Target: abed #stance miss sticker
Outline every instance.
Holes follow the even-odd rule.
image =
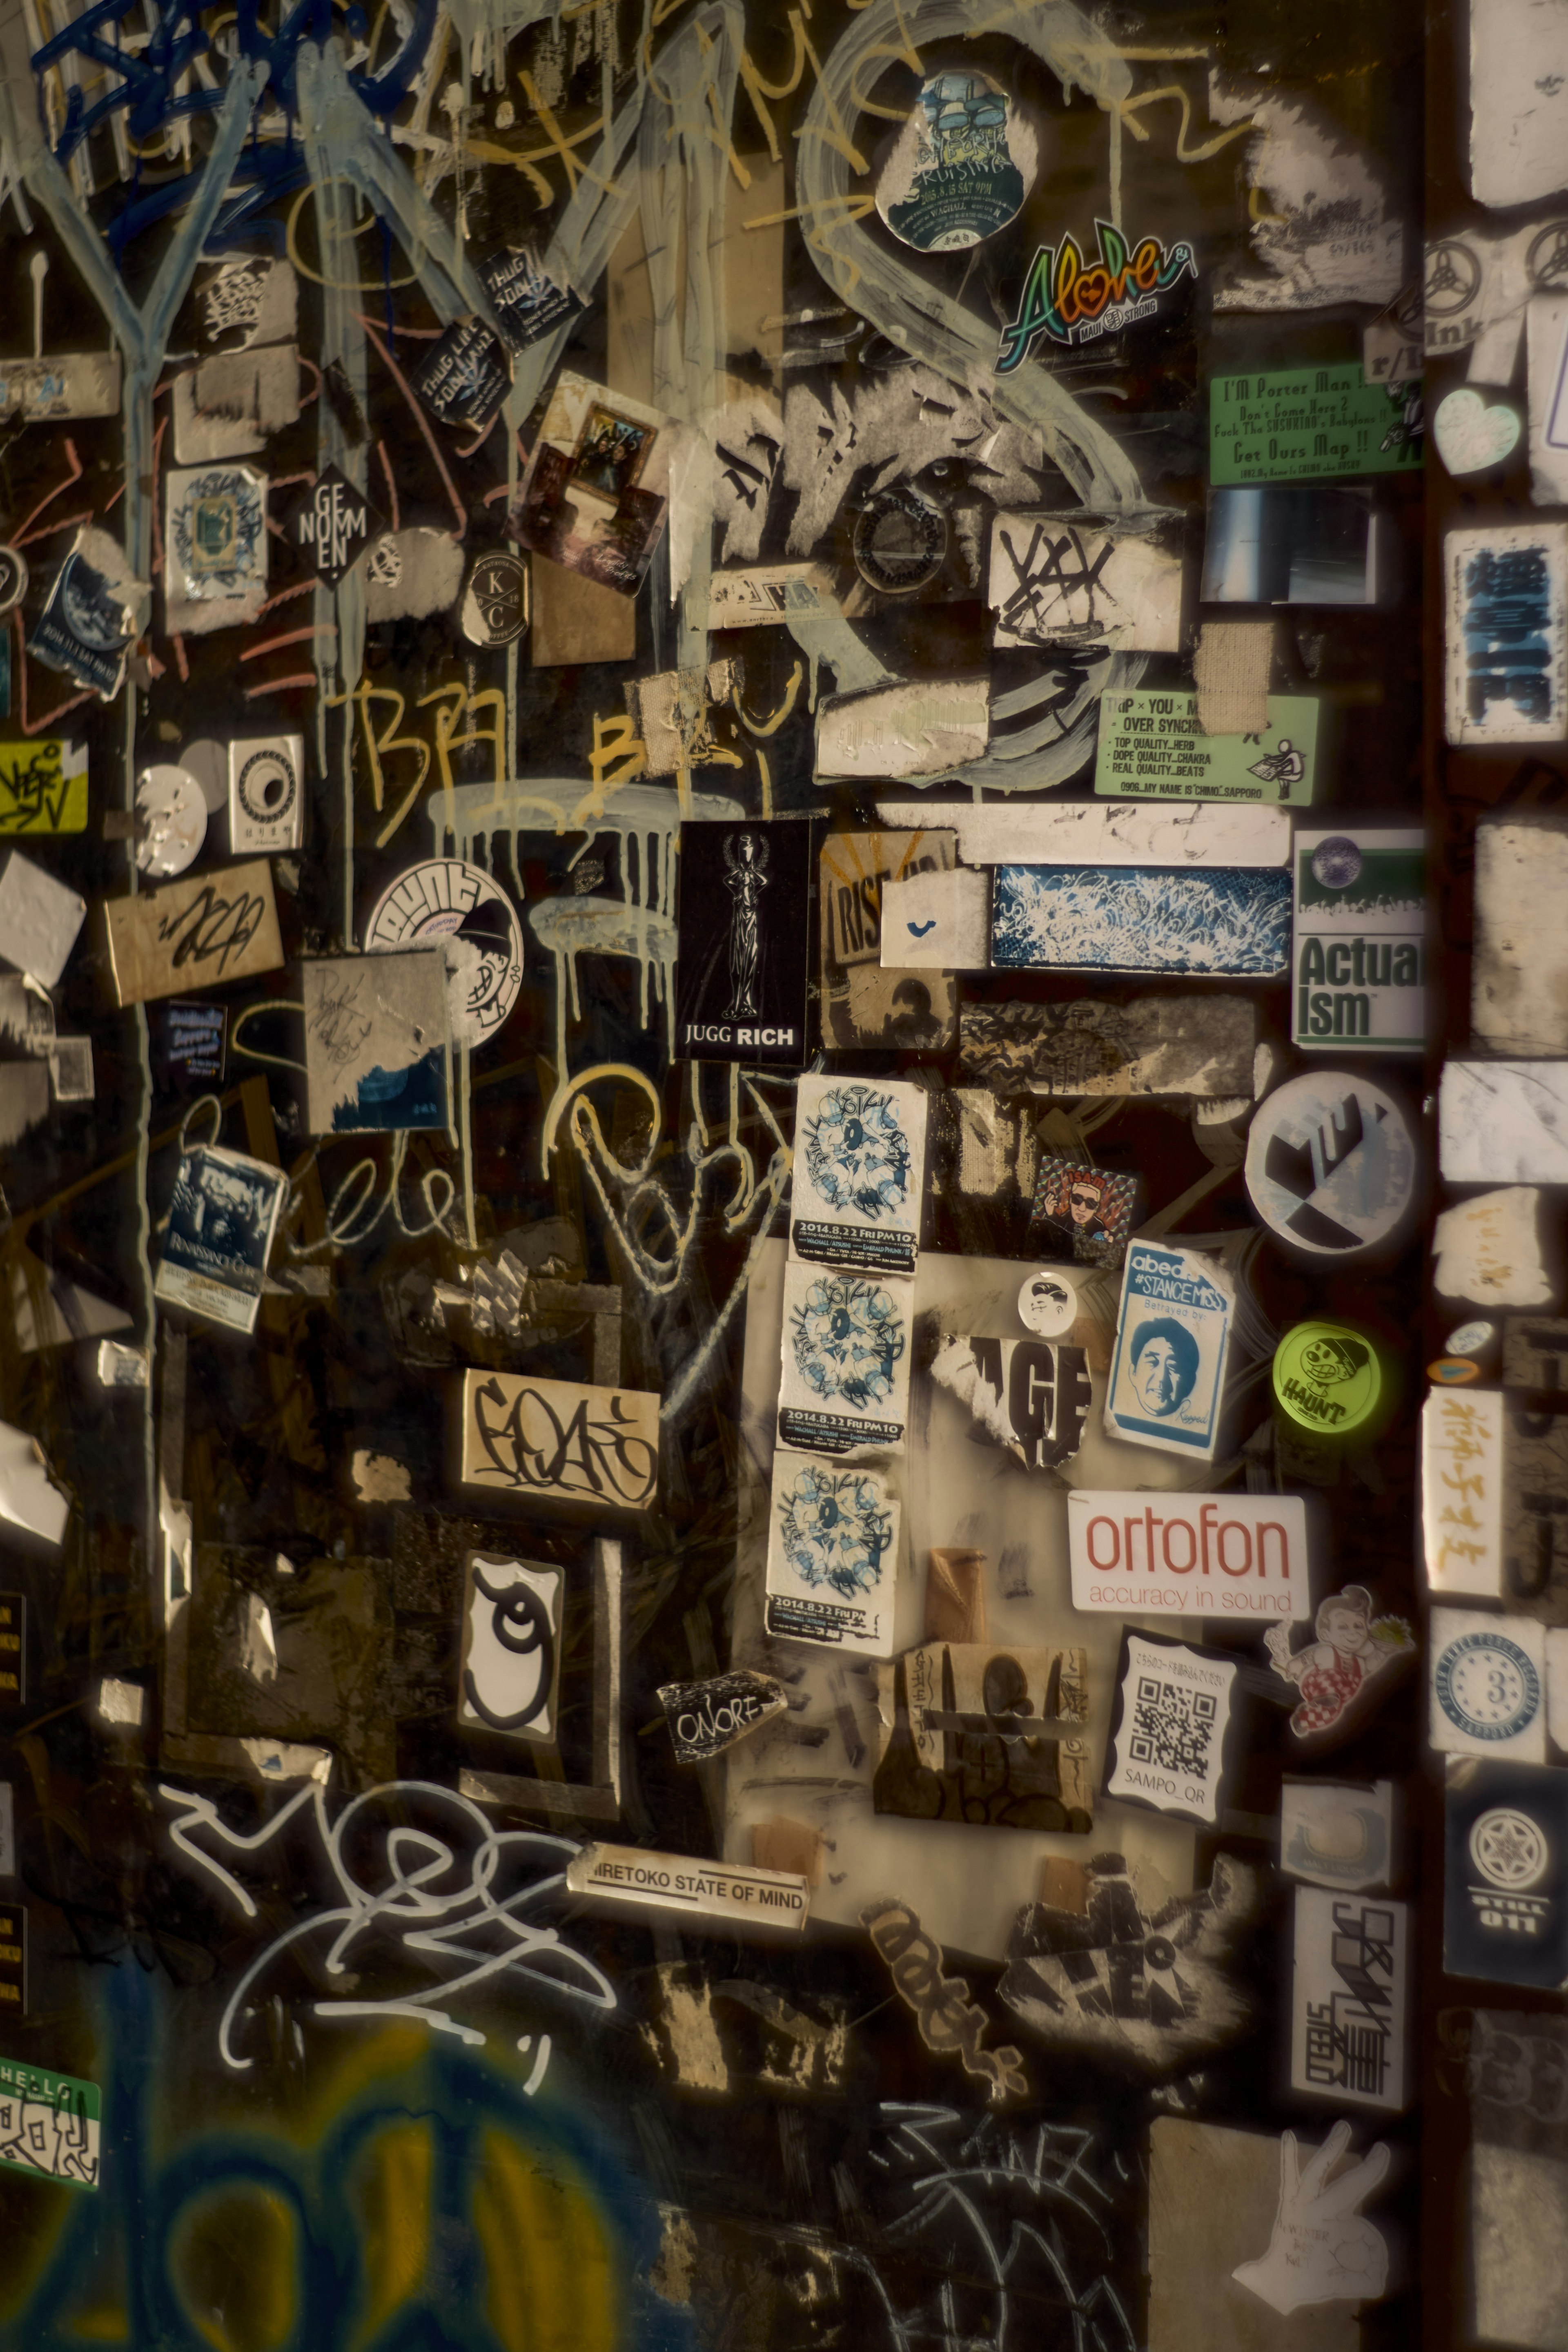
[[[1138,1244],[1129,1249],[1106,1411],[1108,1434],[1209,1460],[1215,1450],[1232,1311],[1228,1277],[1216,1262],[1195,1251]]]

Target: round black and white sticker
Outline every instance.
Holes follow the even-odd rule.
[[[440,943],[444,949],[448,980],[448,1012],[453,1044],[475,1048],[490,1040],[515,1007],[523,980],[523,938],[516,909],[493,878],[482,869],[457,859],[437,857],[407,868],[385,891],[373,910],[365,935],[366,950],[373,952]]]
[[[1249,1132],[1245,1171],[1247,1190],[1260,1219],[1285,1244],[1314,1258],[1345,1257],[1393,1238],[1412,1207],[1418,1162],[1409,1115],[1393,1097],[1361,1075],[1324,1069],[1286,1083],[1260,1106]]]

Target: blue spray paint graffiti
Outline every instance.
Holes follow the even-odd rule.
[[[104,1979],[100,2005],[104,2114],[100,2190],[45,2192],[71,2198],[71,2208],[37,2285],[0,2333],[3,2352],[84,2352],[105,2340],[106,2311],[87,2299],[110,2278],[123,2281],[124,2325],[111,2330],[135,2352],[211,2352],[216,2337],[182,2290],[179,2240],[205,2200],[230,2191],[270,2198],[293,2225],[292,2322],[273,2352],[511,2352],[514,2334],[496,2322],[495,2234],[478,2219],[488,2179],[493,2196],[497,2144],[591,2214],[595,2235],[609,2251],[622,2313],[615,2337],[630,2352],[690,2352],[689,2318],[641,2285],[659,2250],[655,2206],[598,2135],[560,2107],[536,2103],[481,2060],[439,2046],[350,2096],[312,2147],[266,2131],[212,2130],[165,2151],[166,2130],[154,2096],[162,2043],[172,2042],[152,1981],[127,1964]],[[414,2124],[429,2136],[430,2165],[422,2209],[431,2256],[426,2271],[384,2315],[386,2256],[379,2280],[353,2185],[379,2135]],[[540,2307],[561,2294],[562,2244],[544,2231],[508,2241],[504,2295],[527,2300],[537,2274]]]

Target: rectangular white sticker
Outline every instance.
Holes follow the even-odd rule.
[[[805,1876],[706,1861],[683,1854],[592,1843],[573,1857],[567,1866],[567,1892],[611,1908],[640,1911],[649,1907],[680,1913],[696,1920],[713,1919],[727,1928],[741,1920],[760,1927],[800,1931],[809,1911],[809,1889]]]
[[[922,1212],[928,1096],[923,1087],[906,1082],[808,1076],[798,1081],[792,1189],[791,1251],[795,1257],[888,1274],[915,1273]]]
[[[873,1467],[844,1465],[779,1447],[773,1460],[765,1610],[768,1634],[883,1659],[893,1655],[894,1589],[900,1559],[901,1503],[885,1478]]]
[[[1299,1496],[1233,1495],[1216,1496],[1075,1490],[1067,1498],[1073,1607],[1094,1613],[1204,1613],[1218,1621],[1305,1617],[1311,1614],[1312,1594],[1305,1507]]]
[[[1444,1609],[1434,1609],[1429,1619],[1429,1735],[1432,1747],[1440,1752],[1543,1764],[1546,1759],[1546,1653],[1544,1625],[1531,1618]]]
[[[1335,2101],[1397,2112],[1406,2105],[1409,1909],[1403,1902],[1303,1886],[1295,1895],[1294,1958],[1291,2007],[1291,2088]]]
[[[1436,1594],[1496,1598],[1502,1594],[1503,1398],[1500,1391],[1469,1388],[1436,1391],[1429,1394],[1422,1412],[1422,1509],[1425,1566],[1428,1588]]]

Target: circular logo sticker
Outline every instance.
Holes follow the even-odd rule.
[[[1406,1218],[1413,1201],[1417,1162],[1414,1135],[1403,1108],[1379,1087],[1358,1076],[1326,1069],[1293,1079],[1264,1100],[1250,1128],[1245,1167],[1246,1188],[1260,1219],[1291,1247],[1318,1257],[1346,1257],[1388,1239]]]
[[[1322,1321],[1297,1325],[1282,1339],[1273,1359],[1272,1381],[1275,1397],[1283,1411],[1304,1427],[1326,1436],[1345,1437],[1363,1430],[1375,1412],[1382,1389],[1380,1361],[1372,1343],[1346,1327]]]
[[[1544,1873],[1550,1861],[1549,1843],[1532,1818],[1511,1807],[1495,1808],[1478,1817],[1471,1829],[1469,1843],[1470,1858],[1479,1874],[1494,1886],[1512,1892],[1521,1891],[1535,1884]]]
[[[364,942],[368,951],[381,951],[440,943],[444,947],[448,983],[448,1013],[453,1044],[476,1047],[487,1042],[511,1014],[523,982],[523,942],[520,924],[510,901],[485,871],[456,859],[433,859],[409,868],[386,889],[371,914]]]
[[[160,763],[142,771],[136,782],[138,831],[135,858],[139,871],[157,878],[182,875],[193,862],[204,843],[207,823],[206,803],[198,781],[178,765]]]
[[[1509,1741],[1531,1727],[1541,1705],[1541,1681],[1533,1663],[1520,1645],[1503,1633],[1488,1629],[1460,1635],[1448,1644],[1437,1661],[1433,1685],[1440,1706],[1453,1726],[1468,1738],[1489,1743]]]
[[[1568,284],[1568,221],[1559,220],[1543,226],[1532,239],[1526,255],[1526,271],[1532,286],[1540,289],[1560,289]]]
[[[29,576],[27,564],[18,551],[7,545],[0,544],[0,614],[6,613],[20,602],[26,591]]]
[[[1469,247],[1458,239],[1448,239],[1427,246],[1424,286],[1424,306],[1427,315],[1446,318],[1459,314],[1469,305],[1479,287],[1481,275],[1480,267]]]
[[[895,238],[919,251],[944,252],[970,247],[1005,228],[1019,214],[1039,173],[1040,144],[1033,123],[1013,103],[1000,84],[977,70],[951,70],[934,75],[921,86],[916,110],[907,118],[879,175],[874,195],[877,210]]]
[[[1447,1356],[1433,1360],[1427,1368],[1427,1378],[1434,1385],[1449,1388],[1471,1384],[1480,1377],[1480,1367],[1467,1359]]]
[[[926,585],[939,574],[947,552],[947,521],[941,508],[908,486],[898,486],[871,499],[855,518],[851,548],[857,568],[867,583],[888,594],[909,594]]]
[[[1450,1357],[1479,1357],[1496,1343],[1498,1337],[1497,1326],[1482,1318],[1463,1323],[1449,1334],[1445,1345],[1445,1355]]]
[[[1067,1336],[1078,1317],[1078,1302],[1075,1290],[1057,1268],[1047,1267],[1029,1276],[1021,1286],[1017,1302],[1019,1317],[1029,1330],[1043,1339],[1053,1339]]]
[[[1343,889],[1354,883],[1361,874],[1363,862],[1362,851],[1354,840],[1347,836],[1332,836],[1320,844],[1312,859],[1312,870],[1314,879],[1325,889]]]
[[[460,605],[460,624],[465,636],[477,646],[493,648],[506,646],[522,635],[529,624],[528,570],[524,561],[504,551],[494,551],[480,557],[470,572]]]
[[[246,814],[256,824],[279,822],[287,816],[298,791],[292,762],[276,746],[267,746],[246,759],[236,782],[237,797]]]

